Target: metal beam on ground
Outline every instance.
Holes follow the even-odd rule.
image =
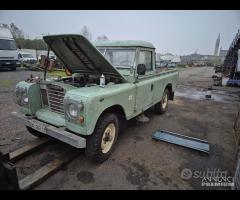
[[[204,140],[202,140],[195,138],[171,132],[162,130],[158,130],[160,131],[155,132],[153,136],[151,137],[154,139],[163,141],[167,142],[181,146],[189,148],[203,152],[209,154],[210,150],[210,146],[208,142]]]

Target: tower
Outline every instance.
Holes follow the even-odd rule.
[[[214,53],[215,57],[216,55],[217,57],[218,53],[220,42],[220,32],[216,41]]]

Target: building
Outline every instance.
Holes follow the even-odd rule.
[[[222,48],[220,48],[219,56],[221,57],[225,57],[227,54],[228,50],[222,50]]]
[[[180,56],[174,55],[170,53],[161,54],[157,53],[156,54],[156,63],[157,67],[163,67],[168,66],[173,64],[176,65],[179,63],[180,63],[181,59],[180,61]]]
[[[218,53],[220,42],[220,32],[216,41],[214,53],[215,57],[216,55],[217,57]]]
[[[220,32],[219,34],[215,44],[214,55],[205,55],[197,54],[197,52],[194,53],[189,55],[183,56],[180,57],[181,61],[182,64],[195,65],[207,65],[211,66],[214,65],[219,65],[223,64],[224,61],[227,54],[228,50],[223,50],[221,46],[220,50],[219,52],[220,40]]]
[[[229,77],[233,82],[230,84],[236,84],[234,83],[235,79],[237,82],[236,82],[240,87],[240,72],[238,66],[239,53],[240,45],[240,28],[237,33],[230,46],[224,61],[223,68],[223,72],[225,75],[229,75]]]
[[[219,65],[223,63],[223,59],[217,55],[218,56],[212,55],[205,55],[197,54],[193,53],[195,54],[185,55],[187,56],[182,56],[180,57],[181,61],[182,64],[193,65],[208,65],[210,66],[215,65]]]

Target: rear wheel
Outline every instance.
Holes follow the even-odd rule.
[[[16,67],[12,67],[11,70],[12,71],[16,71]]]
[[[93,134],[87,138],[87,141],[85,153],[88,158],[95,161],[99,163],[101,163],[108,159],[110,156],[117,139],[119,130],[119,122],[118,118],[115,114],[111,113],[106,113],[100,118],[95,128],[95,130]]]
[[[45,137],[46,135],[30,127],[26,126],[27,130],[33,135],[37,137]]]
[[[164,91],[161,101],[155,105],[155,111],[157,114],[161,114],[165,113],[168,107],[169,94],[169,90],[166,88]]]

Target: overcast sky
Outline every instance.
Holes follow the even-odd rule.
[[[200,54],[213,54],[215,42],[219,33],[221,34],[220,48],[228,49],[240,26],[240,11],[153,11],[135,11],[127,10],[129,11],[114,10],[100,11],[96,10],[92,11],[56,11],[38,11],[0,11],[0,23],[5,23],[9,24],[13,21],[19,28],[23,29],[24,33],[31,38],[41,37],[42,33],[58,34],[73,33],[79,33],[84,25],[88,26],[93,36],[94,41],[98,35],[105,34],[111,40],[142,40],[152,42],[158,52],[163,53],[168,52],[181,55],[193,53],[197,50]]]

